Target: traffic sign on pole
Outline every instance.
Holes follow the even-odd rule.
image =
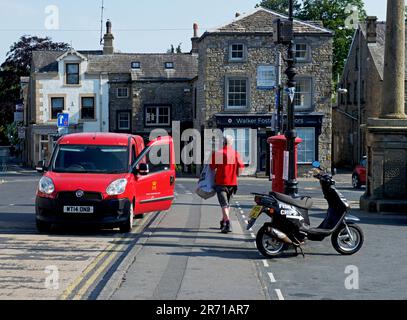
[[[69,114],[65,113],[59,113],[57,117],[57,126],[60,128],[65,128],[69,127]]]

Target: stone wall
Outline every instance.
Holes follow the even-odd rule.
[[[117,131],[117,111],[132,111],[132,133],[148,136],[153,127],[145,127],[145,114],[144,109],[145,105],[169,105],[171,108],[171,115],[172,121],[180,121],[184,127],[192,127],[193,88],[192,83],[188,81],[162,81],[140,82],[132,82],[129,75],[121,74],[123,75],[110,75],[110,131],[113,132]],[[127,87],[129,94],[127,98],[117,98],[117,89],[122,87]],[[171,127],[163,128],[171,132]]]
[[[275,95],[274,90],[257,90],[257,67],[261,65],[276,65],[276,59],[279,48],[275,46],[271,35],[217,35],[209,34],[199,42],[199,68],[197,85],[198,95],[198,107],[201,111],[201,115],[195,123],[195,128],[210,127],[215,123],[214,115],[218,113],[229,113],[225,108],[225,88],[227,76],[243,76],[248,78],[250,83],[250,109],[240,111],[246,113],[267,113],[275,109]],[[332,120],[331,102],[332,92],[332,52],[333,46],[331,37],[317,36],[305,36],[297,39],[311,45],[312,57],[310,63],[297,63],[298,77],[302,76],[313,77],[313,99],[312,108],[305,113],[316,112],[324,114],[322,133],[319,139],[319,157],[324,166],[330,167],[332,134],[331,130]],[[241,42],[247,45],[247,59],[243,62],[229,62],[229,45],[233,42]],[[287,77],[283,76],[284,85]],[[233,115],[240,112],[233,110]],[[283,73],[286,66],[283,62]]]

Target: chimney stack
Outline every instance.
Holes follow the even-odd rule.
[[[114,54],[114,50],[113,43],[114,37],[112,33],[112,24],[110,20],[107,20],[106,25],[106,33],[104,36],[104,41],[103,54],[108,55]]]
[[[238,12],[235,13],[235,18],[238,18],[242,15]]]
[[[198,46],[198,42],[199,38],[198,33],[199,27],[197,23],[194,23],[193,26],[193,38],[191,38],[192,46],[191,54],[198,54],[199,49]]]
[[[378,18],[375,16],[368,16],[366,20],[366,25],[367,39],[367,43],[372,44],[377,42],[377,22]]]

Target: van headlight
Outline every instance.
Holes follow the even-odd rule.
[[[125,192],[127,184],[127,180],[125,179],[120,179],[111,183],[106,190],[106,193],[110,196],[115,196],[123,194]]]
[[[39,190],[40,192],[45,194],[50,195],[55,191],[55,187],[53,182],[50,178],[46,177],[42,177],[39,182]]]

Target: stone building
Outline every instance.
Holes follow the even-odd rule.
[[[365,23],[360,24],[354,35],[353,40],[348,57],[340,83],[341,89],[346,89],[347,93],[339,94],[338,99],[338,105],[334,107],[333,118],[333,150],[334,166],[341,167],[352,167],[360,161],[362,157],[367,155],[366,144],[366,133],[364,129],[368,118],[377,118],[380,114],[382,99],[383,73],[384,69],[385,36],[386,26],[386,22],[378,22],[376,17],[368,17]]]
[[[267,138],[276,134],[277,130],[273,116],[276,106],[276,87],[278,83],[278,76],[287,66],[282,62],[282,68],[278,68],[279,52],[284,56],[286,47],[275,45],[273,41],[273,21],[279,18],[288,18],[277,13],[259,7],[252,13],[237,17],[232,23],[204,33],[197,41],[198,54],[199,58],[198,77],[194,86],[197,96],[196,100],[198,112],[194,113],[194,127],[200,130],[207,128],[219,128],[236,138],[236,147],[242,155],[247,166],[245,173],[250,175],[266,173],[269,165],[270,149],[266,142]],[[304,140],[299,149],[299,163],[301,167],[308,165],[317,159],[330,168],[331,158],[331,129],[332,63],[333,33],[317,24],[295,20],[294,26],[297,67],[297,83],[295,99],[297,134]],[[286,80],[283,74],[281,84],[285,87]],[[284,107],[287,103],[287,95],[284,93]]]
[[[58,113],[68,113],[70,117],[69,132],[120,132],[138,134],[148,139],[151,131],[156,128],[162,128],[171,134],[172,120],[181,122],[181,128],[192,128],[192,80],[197,76],[197,54],[123,54],[114,52],[114,37],[112,31],[112,23],[107,21],[103,51],[77,51],[73,49],[65,52],[57,51],[37,51],[33,53],[28,99],[26,151],[25,163],[33,166],[40,160],[49,159],[55,142],[58,137],[57,118]]]

